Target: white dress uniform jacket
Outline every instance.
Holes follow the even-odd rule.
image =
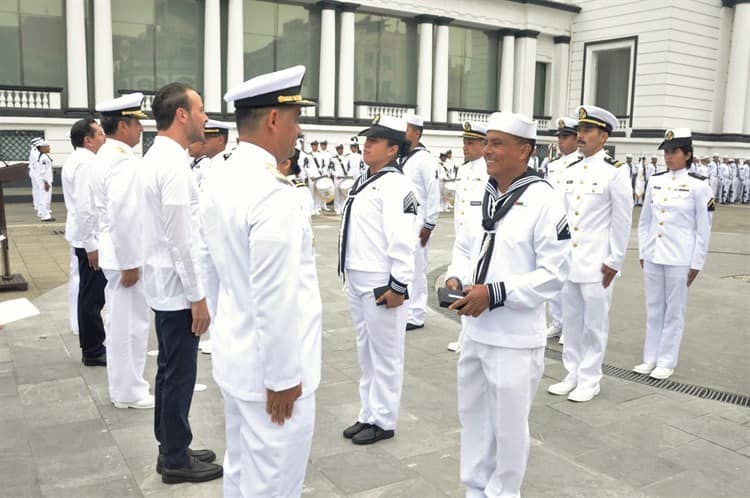
[[[572,236],[572,259],[569,279],[574,282],[602,282],[601,267],[602,263],[616,270],[620,270],[628,244],[632,218],[632,193],[628,168],[620,167],[602,150],[569,166],[565,174],[564,201]]]
[[[276,161],[266,150],[245,141],[241,143],[221,170],[215,172],[206,180],[201,207],[202,259],[208,261],[206,281],[218,280],[218,295],[215,324],[212,330],[212,361],[215,380],[222,389],[237,398],[248,401],[265,401],[267,389],[281,391],[302,383],[304,397],[317,389],[320,379],[321,304],[312,245],[312,232],[309,222],[298,201],[294,186],[276,170]]]
[[[52,158],[46,153],[41,153],[36,164],[37,182],[39,193],[39,204],[38,215],[43,220],[50,218],[51,214],[52,187],[53,183],[53,165]],[[49,190],[45,190],[44,186],[46,181],[50,186]]]
[[[560,193],[561,197],[564,190],[565,181],[564,177],[568,167],[573,163],[583,158],[583,157],[577,150],[567,155],[563,155],[547,164],[547,180],[552,185],[556,192]]]
[[[466,219],[479,219],[481,222],[481,205],[485,190],[485,186],[488,180],[487,168],[484,156],[473,161],[469,161],[463,164],[459,169],[456,178],[456,187],[454,205],[454,227],[456,236],[460,231],[461,227]]]
[[[200,301],[205,295],[200,273],[198,255],[199,228],[194,215],[198,212],[199,201],[197,187],[191,175],[190,166],[191,160],[186,151],[176,142],[168,137],[156,136],[152,146],[144,157],[144,162],[141,168],[141,182],[143,194],[142,204],[144,212],[143,238],[144,248],[144,281],[148,304],[153,310],[168,311],[177,311],[191,308],[189,303]]]
[[[73,248],[83,248],[88,252],[92,252],[98,249],[97,235],[98,231],[98,226],[93,194],[92,180],[96,172],[93,167],[95,154],[84,148],[76,148],[64,163],[61,176],[64,198],[67,214],[65,232],[65,238]]]

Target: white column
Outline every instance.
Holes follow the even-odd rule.
[[[746,86],[746,91],[745,110],[744,121],[743,134],[750,135],[750,86]],[[750,71],[746,77],[746,81],[750,81]]]
[[[501,66],[500,75],[499,96],[498,100],[499,110],[506,111],[512,111],[514,98],[515,52],[515,38],[513,32],[501,31],[502,47]]]
[[[221,90],[221,35],[220,4],[219,0],[206,0],[204,14],[204,59],[203,94],[204,108],[206,112],[220,113],[222,109],[221,102],[222,97]]]
[[[514,87],[514,112],[520,113],[533,118],[534,87],[535,77],[536,49],[536,37],[539,33],[535,31],[527,31],[516,33],[516,67]]]
[[[229,0],[228,13],[227,57],[227,89],[230,89],[240,84],[244,81],[244,62],[243,7],[243,0]],[[227,103],[227,112],[233,112],[234,105]]]
[[[66,0],[66,7],[67,85],[68,108],[88,108],[87,61],[86,55],[85,10],[83,0]]]
[[[734,12],[732,7],[722,5],[720,12],[719,23],[719,34],[716,69],[714,73],[714,98],[712,111],[711,130],[714,133],[721,133],[723,128],[723,120],[725,104],[727,78],[732,27]]]
[[[551,95],[551,112],[553,120],[561,116],[567,115],[568,99],[569,65],[570,36],[559,36],[554,38],[554,55],[552,60]]]
[[[336,19],[335,6],[332,2],[320,2],[321,9],[321,33],[320,50],[318,102],[318,116],[329,117],[333,117],[335,109],[335,38],[336,27],[335,24]]]
[[[102,0],[94,3],[94,62],[95,96],[97,102],[113,99],[114,91],[113,46],[111,8],[110,0]]]
[[[732,37],[730,49],[726,96],[723,123],[723,133],[742,133],[745,120],[745,110],[747,87],[747,76],[750,69],[750,32],[747,28],[750,24],[750,3],[737,3],[735,7]]]
[[[436,35],[434,61],[432,109],[432,121],[437,122],[447,122],[448,86],[448,78],[449,38],[449,30],[447,22],[438,19]]]
[[[354,11],[359,5],[348,4],[343,7],[340,16],[341,25],[340,32],[339,63],[339,75],[338,116],[345,118],[354,118],[354,68],[355,38],[354,32],[355,22],[355,16]]]
[[[418,16],[417,19],[419,34],[419,52],[417,78],[417,114],[421,116],[425,121],[432,121],[432,83],[433,41],[432,39],[434,18],[430,16]]]

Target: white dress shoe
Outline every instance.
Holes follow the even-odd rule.
[[[564,336],[561,332],[561,335],[560,335],[558,343],[561,345],[564,345]]]
[[[673,369],[662,367],[657,367],[650,372],[650,377],[661,380],[669,378],[673,373]]]
[[[633,371],[637,373],[645,375],[649,375],[654,369],[655,365],[654,364],[646,363],[644,362],[633,367]]]
[[[597,384],[597,387],[591,388],[580,386],[575,388],[568,396],[568,400],[576,402],[588,402],[600,393],[600,388]]]
[[[562,396],[567,395],[576,388],[576,386],[567,382],[566,380],[562,380],[564,381],[549,386],[547,390],[550,394]]]
[[[458,351],[459,347],[459,342],[457,341],[453,342],[451,342],[447,345],[447,349],[454,352]]]
[[[562,327],[558,324],[551,324],[547,329],[547,336],[548,338],[557,337],[561,335],[562,331]]]
[[[199,342],[199,350],[204,354],[210,354],[212,353],[212,349],[211,342],[210,340],[204,340]]]
[[[144,398],[138,401],[132,402],[112,402],[116,408],[123,409],[131,408],[136,409],[150,409],[154,408],[155,402],[154,396],[149,394]]]

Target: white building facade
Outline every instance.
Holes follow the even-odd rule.
[[[29,139],[43,134],[51,144],[55,163],[61,165],[71,148],[66,135],[72,122],[92,111],[96,102],[139,90],[150,96],[164,83],[181,80],[202,93],[207,113],[218,119],[231,119],[231,109],[221,99],[226,89],[258,74],[302,63],[309,67],[302,92],[319,103],[303,119],[307,137],[345,143],[375,115],[417,112],[427,121],[424,143],[434,152],[451,149],[461,158],[460,124],[466,119],[484,120],[493,110],[511,110],[535,117],[541,130],[540,153],[554,140],[550,129],[559,115],[572,114],[582,102],[603,106],[617,115],[622,128],[609,140],[617,155],[654,153],[665,129],[684,125],[693,128],[698,153],[750,157],[750,29],[750,1],[730,0],[362,0],[358,3],[332,1],[256,0],[8,0],[0,3],[0,39],[6,47],[0,57],[0,158],[11,161],[27,158]],[[153,121],[145,121],[144,146],[149,146],[154,134]]]

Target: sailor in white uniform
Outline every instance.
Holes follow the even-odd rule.
[[[39,188],[37,176],[37,165],[40,153],[37,147],[38,144],[44,142],[43,137],[36,137],[30,141],[30,148],[28,162],[28,172],[31,188],[33,207],[34,212],[38,215],[39,211]]]
[[[142,126],[140,120],[148,118],[141,108],[144,95],[137,91],[109,101],[98,103],[95,109],[102,114],[102,125],[107,139],[96,155],[93,190],[99,225],[99,263],[107,279],[105,294],[107,310],[105,326],[107,337],[107,368],[110,399],[117,408],[150,409],[154,407],[154,397],[149,394],[149,383],[143,378],[149,331],[149,310],[143,286],[142,271],[144,256],[141,237],[134,234],[142,234],[142,208],[139,179],[141,161],[132,150],[141,140]]]
[[[353,181],[354,177],[359,175],[359,170],[353,171],[347,157],[343,153],[344,148],[343,144],[337,144],[336,149],[336,154],[331,158],[332,170],[334,181],[335,190],[334,197],[334,209],[336,214],[341,214],[348,193],[340,187],[345,180]]]
[[[405,300],[414,274],[415,235],[414,229],[418,203],[409,180],[398,167],[397,159],[405,143],[406,121],[390,116],[378,117],[359,135],[367,137],[363,158],[369,167],[368,171],[357,179],[345,204],[339,240],[339,274],[344,276],[352,319],[356,333],[358,357],[361,374],[359,385],[360,410],[356,423],[344,430],[343,435],[355,444],[371,444],[394,436],[399,413],[403,381],[405,328],[408,310]]]
[[[547,168],[547,180],[562,200],[565,184],[565,174],[569,165],[583,158],[578,151],[577,144],[577,120],[569,117],[560,117],[557,122],[558,126],[556,131],[558,147],[560,151],[560,157],[548,163]],[[562,296],[561,292],[548,302],[548,309],[550,320],[547,332],[547,337],[561,337],[563,330]]]
[[[36,144],[39,153],[35,165],[36,177],[36,181],[38,192],[38,216],[42,222],[54,222],[55,218],[52,217],[51,208],[53,177],[53,160],[49,154],[50,150],[50,145],[45,139]]]
[[[356,178],[362,174],[367,170],[367,166],[364,161],[359,146],[358,137],[351,137],[349,146],[351,151],[347,154],[346,154],[348,166],[348,170],[352,173],[352,176]]]
[[[195,143],[201,145],[199,153],[191,166],[192,171],[199,189],[201,190],[202,183],[206,176],[214,167],[219,166],[224,163],[229,131],[234,128],[234,124],[232,123],[208,119],[205,125],[204,132],[205,140]],[[201,342],[206,343],[208,339],[204,337]],[[193,153],[189,150],[190,155],[195,157]],[[202,352],[210,353],[210,349]],[[191,149],[194,145],[195,144],[191,144]]]
[[[557,395],[567,395],[570,401],[581,402],[589,401],[600,392],[601,367],[604,357],[609,329],[609,313],[614,279],[622,266],[629,239],[632,216],[632,191],[628,169],[607,155],[603,147],[610,134],[617,126],[617,118],[607,110],[584,104],[578,111],[578,147],[584,158],[570,165],[566,170],[564,202],[571,229],[572,241],[570,274],[563,290],[563,312],[565,331],[563,362],[568,374],[564,380],[549,387],[547,392]]]
[[[642,363],[634,367],[634,371],[658,379],[665,379],[671,376],[676,366],[685,323],[688,289],[703,267],[707,255],[715,200],[710,187],[701,176],[688,171],[692,153],[692,135],[688,127],[666,130],[664,141],[658,147],[664,150],[667,171],[655,175],[650,182],[638,226],[639,256],[644,275],[647,315],[646,336]]]
[[[488,179],[487,168],[483,153],[485,145],[487,129],[485,124],[471,121],[464,121],[462,138],[465,163],[457,171],[454,210],[454,236],[458,236],[466,220],[476,219],[481,216],[481,205]],[[452,351],[457,351],[460,345],[459,340],[448,343],[447,348]]]
[[[526,116],[509,113],[493,113],[487,124],[487,143],[484,153],[490,178],[487,184],[480,215],[467,218],[456,239],[451,263],[447,271],[446,287],[463,291],[464,296],[449,307],[457,309],[464,319],[460,359],[457,368],[458,411],[461,424],[460,476],[468,497],[519,497],[527,462],[530,442],[528,417],[544,368],[544,348],[546,341],[546,322],[544,304],[560,291],[567,274],[570,234],[561,198],[527,163],[528,155],[533,154],[536,138],[536,124]]]
[[[404,117],[407,123],[406,137],[408,148],[405,154],[401,159],[401,167],[404,174],[412,182],[412,190],[416,196],[419,207],[419,211],[415,221],[415,239],[416,243],[414,275],[408,307],[406,330],[424,328],[428,294],[427,274],[429,269],[428,265],[429,239],[437,223],[440,210],[440,197],[437,162],[430,152],[420,142],[422,136],[424,121],[422,117],[408,112]]]
[[[714,198],[718,202],[720,199],[720,184],[718,174],[718,168],[720,163],[718,154],[714,154],[711,161],[708,163],[709,173],[709,183],[712,189]]]
[[[225,100],[234,104],[240,142],[224,166],[206,177],[201,205],[202,259],[207,260],[207,280],[217,280],[219,289],[215,326],[212,333],[214,377],[222,392],[225,404],[226,449],[223,494],[228,497],[297,497],[301,495],[313,434],[315,414],[315,392],[320,381],[321,357],[321,303],[312,244],[312,231],[308,217],[297,202],[295,188],[276,167],[293,153],[299,127],[300,106],[315,105],[301,97],[300,90],[305,71],[304,65],[254,77],[226,93]]]

